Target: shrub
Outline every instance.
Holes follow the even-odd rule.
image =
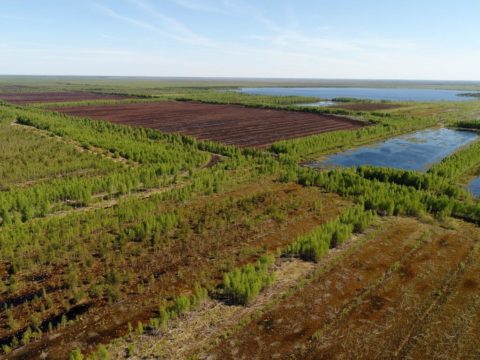
[[[333,248],[341,244],[349,238],[353,232],[360,232],[370,224],[374,217],[373,211],[364,211],[361,204],[349,209],[337,219],[328,222],[319,226],[308,234],[299,237],[290,245],[286,248],[286,254],[297,255],[306,260],[318,262],[324,256],[328,253],[329,249]]]
[[[272,283],[274,279],[274,274],[270,272],[270,269],[275,260],[273,256],[262,256],[256,264],[248,264],[227,274],[225,274],[223,283],[224,295],[234,303],[245,305],[249,303],[257,294]]]
[[[79,348],[75,349],[70,353],[69,360],[83,360],[84,358],[83,354],[81,352]]]
[[[191,296],[182,295],[175,298],[170,306],[166,306],[165,304],[161,304],[158,309],[158,317],[154,323],[153,329],[161,325],[165,325],[172,319],[174,319],[179,316],[190,310],[194,307],[199,305],[203,301],[207,298],[208,294],[207,290],[196,284],[194,292]]]

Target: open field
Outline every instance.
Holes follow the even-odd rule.
[[[248,108],[234,105],[214,105],[201,103],[183,102],[160,102],[159,103],[112,105],[113,106],[63,107],[56,109],[70,115],[105,120],[120,124],[158,129],[162,131],[179,133],[193,136],[200,139],[206,139],[239,146],[266,146],[278,140],[298,137],[325,132],[358,128],[364,126],[362,122],[340,117],[328,115],[321,115],[277,110]]]
[[[10,103],[23,105],[35,103],[60,102],[77,101],[107,99],[115,100],[130,98],[125,95],[106,94],[89,92],[72,91],[70,92],[29,92],[7,93],[0,93],[0,100],[2,100]]]

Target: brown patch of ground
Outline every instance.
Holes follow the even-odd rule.
[[[456,356],[444,356],[446,346],[431,346],[462,330],[463,348],[459,350],[451,349],[449,354],[478,355],[478,322],[471,321],[471,313],[478,317],[478,291],[473,295],[466,296],[465,279],[478,279],[478,269],[470,267],[478,263],[476,253],[472,250],[480,238],[480,232],[475,226],[459,222],[458,230],[449,230],[433,225],[421,224],[417,220],[397,218],[391,220],[390,226],[380,232],[357,251],[342,261],[333,269],[276,306],[235,334],[222,341],[219,346],[203,357],[211,359],[264,359],[268,358],[301,359],[448,358]],[[464,315],[458,320],[455,309]],[[458,326],[448,329],[451,322]],[[432,342],[432,336],[438,338]]]
[[[271,302],[280,299],[285,293],[294,288],[297,284],[314,271],[317,265],[294,259],[282,259],[277,265],[275,271],[276,282],[269,288],[256,297],[247,307],[228,305],[219,301],[209,299],[200,307],[169,324],[168,328],[152,333],[139,336],[132,334],[125,339],[112,346],[109,350],[110,355],[116,359],[142,359],[146,358],[185,359],[194,355],[201,349],[212,346],[212,342],[237,325],[243,319],[253,316],[255,312],[260,311]],[[134,344],[135,353],[126,356],[128,344]]]
[[[87,92],[73,91],[71,92],[40,92],[18,93],[0,93],[0,100],[15,104],[25,105],[26,104],[50,102],[66,102],[75,101],[94,100],[107,99],[117,100],[130,98],[130,96],[122,95],[106,94]]]
[[[447,288],[444,294],[438,294],[442,299],[443,304],[434,315],[427,319],[423,331],[417,335],[416,341],[407,349],[406,356],[413,359],[478,359],[480,355],[480,339],[478,335],[480,330],[479,322],[480,318],[480,291],[477,286],[480,279],[480,268],[479,253],[478,248],[470,253],[470,258],[463,264],[452,282],[451,288]]]
[[[332,131],[358,128],[365,125],[363,122],[343,117],[291,111],[251,108],[235,105],[223,105],[188,102],[165,101],[156,103],[63,107],[55,110],[71,115],[103,120],[126,125],[158,129],[162,131],[177,133],[193,136],[199,139],[206,139],[239,146],[251,146],[262,147],[279,140],[292,138]]]
[[[358,111],[370,111],[383,110],[396,109],[402,107],[403,105],[387,103],[372,103],[366,102],[364,103],[345,103],[333,106],[331,107],[334,108],[338,108],[347,110]]]

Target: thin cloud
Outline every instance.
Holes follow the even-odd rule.
[[[360,46],[365,46],[370,48],[374,48],[392,50],[412,50],[416,49],[420,47],[418,43],[414,41],[406,39],[384,38],[375,38],[368,37],[361,39],[353,39],[351,42]]]
[[[125,16],[120,14],[115,11],[114,10],[102,5],[96,4],[95,7],[99,9],[105,15],[114,19],[120,20],[140,28],[162,33],[166,34],[158,28],[148,23],[131,17]]]
[[[200,36],[192,32],[182,24],[176,20],[151,9],[145,3],[138,1],[130,1],[148,11],[163,22],[168,27],[174,30],[174,32],[166,31],[162,28],[154,25],[146,21],[121,14],[110,8],[99,4],[95,4],[95,7],[101,11],[105,16],[125,22],[136,27],[151,31],[166,37],[183,42],[196,45],[205,46],[214,46],[213,42],[209,39]]]
[[[317,34],[321,31],[322,35],[312,35],[312,31],[307,33],[298,30],[299,23],[293,8],[288,4],[285,5],[286,17],[286,21],[280,24],[262,13],[258,8],[253,5],[245,3],[240,0],[225,0],[235,4],[237,11],[247,12],[261,24],[263,24],[269,33],[249,36],[248,38],[269,44],[273,48],[281,48],[285,51],[295,52],[295,49],[302,49],[302,52],[318,54],[324,51],[334,51],[348,53],[357,53],[365,51],[374,50],[407,51],[419,48],[418,44],[407,39],[396,39],[376,37],[367,37],[353,38],[345,39],[327,35],[335,30],[334,29],[322,27],[317,29]]]
[[[306,36],[302,34],[294,32],[282,32],[284,33],[271,36],[252,36],[249,38],[269,43],[271,46],[286,48],[302,48],[307,49],[310,51],[329,50],[336,51],[352,51],[359,50],[359,46],[358,46],[352,42],[346,41],[341,41],[329,38],[327,39],[319,37],[314,37]]]
[[[212,47],[216,46],[215,42],[208,38],[198,34],[193,31],[184,24],[176,19],[161,12],[153,8],[151,5],[144,1],[140,0],[129,0],[130,3],[132,3],[151,16],[155,17],[163,23],[167,28],[171,29],[175,32],[170,35],[178,40],[199,45]]]
[[[327,50],[348,52],[352,52],[371,49],[382,50],[413,50],[419,47],[418,43],[404,39],[380,38],[370,38],[344,39],[332,37],[320,36],[317,37],[303,34],[298,32],[284,31],[281,33],[269,36],[261,35],[255,35],[248,37],[251,39],[269,43],[273,46],[288,48],[298,48],[296,47],[306,48],[312,51],[319,50]]]

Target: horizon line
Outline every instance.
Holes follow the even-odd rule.
[[[221,80],[292,80],[315,81],[386,81],[409,82],[455,82],[476,83],[480,83],[480,80],[450,79],[433,79],[393,78],[340,78],[334,77],[330,78],[326,77],[269,77],[243,76],[238,77],[234,76],[197,76],[175,75],[94,75],[62,74],[0,74],[0,77],[62,77],[95,78],[140,78],[163,79],[198,79]]]

